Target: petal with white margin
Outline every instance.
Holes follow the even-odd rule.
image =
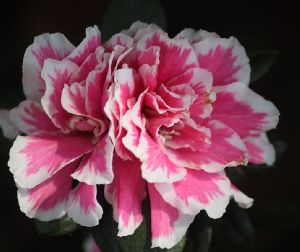
[[[177,150],[168,148],[165,150],[168,156],[172,162],[185,167],[196,169],[202,169],[210,173],[214,172],[218,172],[222,170],[228,166],[234,166],[242,164],[246,164],[248,160],[248,155],[246,147],[244,143],[240,137],[230,128],[221,122],[213,120],[203,125],[211,130],[211,144],[209,148],[204,152],[192,151],[188,148],[182,148]]]
[[[54,125],[42,108],[41,104],[32,100],[25,100],[19,104],[19,106],[14,108],[10,110],[9,115],[10,120],[20,132],[24,133],[28,135],[34,135],[38,134],[43,133],[57,132],[58,130]]]
[[[201,29],[197,31],[191,28],[187,28],[183,30],[178,34],[177,34],[175,38],[186,39],[192,44],[195,43],[199,42],[207,38],[214,37],[212,38],[216,38],[220,37],[215,33],[214,32],[210,32]]]
[[[145,182],[142,178],[140,168],[141,164],[139,160],[135,159],[131,161],[127,161],[123,160],[116,155],[113,160],[114,173],[115,175],[113,182],[110,184],[105,186],[105,196],[108,202],[113,205],[114,218],[118,223],[118,230],[119,228],[118,236],[125,236],[133,234],[136,228],[138,228],[141,223],[143,218],[141,205],[143,200],[146,196],[145,186]]]
[[[95,24],[93,27],[90,27],[86,28],[86,37],[80,44],[68,57],[69,61],[70,60],[79,66],[85,61],[89,54],[93,53],[101,44],[101,35],[99,29]]]
[[[77,66],[73,63],[67,60],[63,61],[48,60],[45,61],[45,63],[42,72],[42,77],[46,84],[46,90],[44,95],[41,100],[43,108],[49,117],[57,127],[61,128],[64,132],[69,132],[68,122],[71,116],[67,111],[63,109],[61,102],[62,91],[65,85],[70,79],[72,72],[76,70]]]
[[[141,169],[142,171],[142,175],[144,179],[151,183],[171,183],[177,181],[181,179],[185,176],[186,172],[185,168],[177,165],[170,161],[167,155],[164,154],[160,146],[155,142],[153,140],[148,134],[146,130],[142,130],[140,137],[138,149],[137,150],[138,156],[142,163]]]
[[[238,205],[243,208],[248,208],[252,206],[253,204],[253,199],[249,197],[243,193],[237,188],[233,185],[231,183],[231,194],[233,198]]]
[[[63,34],[57,33],[52,34],[46,33],[34,38],[34,43],[27,48],[24,56],[23,63],[23,78],[22,76],[24,95],[29,99],[37,100],[38,102],[43,95],[45,91],[45,83],[41,77],[41,73],[45,60],[48,59],[62,60],[72,52],[75,48],[68,40]]]
[[[72,186],[72,179],[70,173],[75,169],[79,162],[75,161],[67,165],[51,177],[45,181],[33,188],[29,189],[19,187],[18,192],[18,199],[21,211],[25,213],[27,217],[33,218],[33,217],[43,221],[49,221],[55,219],[61,218],[66,212],[66,204],[68,196]]]
[[[264,98],[253,91],[242,83],[234,83],[224,86],[216,87],[213,89],[216,93],[216,100],[213,105],[212,118],[219,120],[238,133],[241,138],[245,138],[251,135],[256,135],[268,130],[275,128],[279,119],[279,112],[273,103],[264,99]]]
[[[160,183],[154,185],[164,199],[164,200],[183,213],[194,215],[198,214],[201,210],[205,210],[210,218],[220,218],[225,212],[231,196],[230,189],[230,181],[223,172],[217,173],[208,173],[202,170],[194,170],[188,169],[186,176],[181,180],[172,184]]]
[[[238,81],[242,82],[247,85],[249,84],[250,76],[250,70],[249,59],[246,54],[245,50],[235,38],[231,37],[228,39],[222,38],[210,37],[192,45],[195,50],[198,58],[199,66],[211,72],[213,76],[213,86],[226,85]]]
[[[182,239],[186,232],[189,226],[192,222],[194,220],[194,216],[181,213],[181,212],[166,202],[164,200],[156,189],[153,184],[148,183],[148,189],[150,201],[151,219],[151,227],[152,243],[152,247],[168,248],[168,249],[174,246]]]
[[[187,41],[179,39],[171,39],[164,33],[158,31],[151,33],[147,34],[142,37],[137,44],[137,49],[139,54],[153,46],[160,48],[159,53],[159,62],[157,70],[157,81],[159,84],[167,82],[177,76],[183,73],[189,69],[194,67],[198,67],[198,62],[194,51],[190,44]]]
[[[44,135],[32,136],[18,136],[15,141],[10,151],[10,157],[8,164],[17,184],[24,188],[32,188],[46,180],[52,176],[67,164],[77,159],[86,153],[91,152],[94,147],[91,137],[84,136],[59,134],[54,135],[50,135],[42,134]]]
[[[101,219],[103,212],[102,208],[96,199],[97,189],[96,185],[88,185],[81,182],[71,192],[68,199],[67,206],[67,212],[69,217],[73,219],[73,221],[83,226],[91,227],[98,225],[100,219]]]
[[[108,184],[112,182],[114,175],[112,169],[112,165],[113,153],[114,149],[108,134],[107,134],[102,137],[96,145],[94,150],[91,154],[87,154],[82,160],[77,170],[71,175],[73,178],[90,185],[97,184]]]
[[[257,136],[251,136],[244,139],[244,141],[249,153],[249,162],[256,164],[260,164],[265,163],[270,166],[271,165],[275,162],[276,156],[274,147],[269,141],[266,134],[262,133],[261,135]]]

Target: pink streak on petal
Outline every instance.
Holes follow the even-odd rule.
[[[113,164],[115,176],[112,184],[106,185],[105,188],[105,194],[106,198],[113,206],[114,212],[114,216],[115,220],[119,223],[119,231],[118,235],[121,236],[128,235],[132,234],[142,221],[142,211],[141,206],[142,202],[146,195],[145,186],[145,182],[142,178],[140,168],[141,164],[139,160],[135,159],[132,161],[125,161],[115,155],[113,160]]]
[[[63,167],[86,153],[91,151],[94,147],[91,137],[85,136],[57,134],[55,135],[45,135],[33,136],[18,136],[10,152],[10,159],[8,163],[11,171],[14,175],[16,182],[22,187],[27,188],[31,188],[41,183],[53,175]]]

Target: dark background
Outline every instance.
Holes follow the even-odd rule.
[[[299,72],[300,29],[299,16],[300,9],[296,1],[281,1],[277,3],[273,1],[222,1],[162,0],[167,17],[167,28],[170,35],[174,35],[185,27],[200,28],[216,32],[223,36],[237,36],[246,47],[255,41],[256,46],[264,48],[274,49],[279,52],[277,59],[268,74],[252,85],[253,89],[276,104],[281,113],[280,121],[276,133],[284,140],[288,147],[284,155],[274,168],[258,176],[251,176],[243,181],[241,189],[255,199],[255,204],[249,212],[255,229],[255,251],[299,251],[300,245],[300,180],[299,149],[300,138],[299,121],[299,88],[300,83]],[[1,108],[15,106],[22,98],[21,74],[22,58],[26,48],[32,43],[34,36],[46,32],[62,32],[76,45],[82,40],[86,26],[96,24],[101,25],[102,18],[109,1],[105,0],[92,1],[56,0],[47,1],[33,0],[23,1],[11,0],[0,3],[1,13],[0,48],[1,52],[0,67],[0,78],[1,82],[0,103]],[[82,241],[78,232],[71,236],[52,238],[39,235],[32,221],[19,211],[13,179],[7,168],[8,153],[6,151],[8,143],[1,141],[0,152],[0,181],[1,198],[0,211],[1,215],[0,230],[0,251],[23,251],[27,252],[44,251],[80,251]]]

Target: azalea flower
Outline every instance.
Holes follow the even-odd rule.
[[[82,226],[97,226],[103,210],[96,198],[97,185],[104,185],[105,199],[113,205],[114,219],[118,222],[119,236],[132,235],[143,219],[141,204],[148,194],[150,202],[152,247],[170,248],[179,242],[198,213],[204,209],[210,218],[220,218],[224,213],[231,197],[242,207],[250,207],[253,201],[236,188],[225,174],[225,167],[247,164],[247,162],[273,164],[275,157],[274,149],[265,133],[277,126],[279,113],[275,106],[249,88],[250,71],[249,60],[244,49],[235,38],[221,38],[216,34],[201,30],[185,29],[172,39],[156,25],[136,22],[127,30],[121,31],[102,45],[98,27],[88,27],[84,41],[76,48],[61,34],[44,34],[35,38],[34,42],[26,51],[23,64],[23,88],[27,99],[11,111],[1,111],[3,116],[0,122],[6,135],[12,137],[19,131],[10,152],[9,166],[18,188],[18,198],[21,210],[28,216],[47,221],[61,217],[66,214]]]

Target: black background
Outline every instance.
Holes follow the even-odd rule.
[[[216,32],[223,36],[237,36],[246,47],[249,38],[254,38],[259,46],[276,49],[279,53],[277,60],[267,75],[253,84],[252,88],[260,94],[274,102],[281,112],[280,122],[276,132],[287,144],[288,148],[284,156],[274,169],[259,176],[253,176],[243,181],[241,189],[255,199],[255,204],[249,212],[255,228],[255,251],[299,251],[300,221],[300,176],[299,153],[300,148],[299,105],[300,96],[298,91],[300,83],[299,56],[300,45],[299,36],[300,29],[299,22],[300,8],[296,5],[297,1],[239,1],[200,1],[184,0],[180,1],[162,0],[167,16],[167,27],[170,35],[174,35],[185,27],[200,28]],[[34,36],[46,32],[62,32],[76,45],[84,36],[85,27],[95,24],[101,25],[102,17],[109,1],[105,0],[89,1],[55,0],[47,1],[33,0],[23,1],[11,0],[0,4],[1,11],[0,50],[0,79],[1,83],[0,100],[0,107],[11,107],[17,105],[18,101],[22,100],[21,71],[23,55],[27,46],[31,44]],[[69,236],[50,238],[38,234],[32,221],[19,211],[13,179],[7,167],[8,154],[2,151],[0,155],[0,190],[1,194],[0,205],[0,251],[23,251],[27,252],[42,251],[81,251],[81,239],[79,233]],[[265,209],[277,209],[282,215],[269,215]],[[261,216],[251,215],[251,212],[261,212]],[[1,142],[4,150],[7,142]]]

